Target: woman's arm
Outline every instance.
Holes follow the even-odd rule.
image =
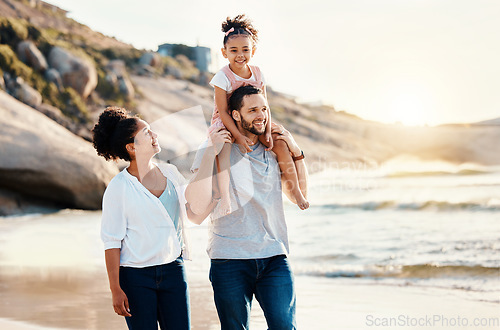
[[[212,201],[208,206],[205,211],[200,214],[197,214],[192,211],[189,204],[186,204],[186,212],[188,217],[190,221],[198,225],[202,223],[212,211],[216,205],[217,205],[218,201],[217,199],[212,199]]]
[[[231,141],[229,132],[223,128],[221,128],[217,131],[210,133],[208,146],[205,150],[199,167],[191,181],[186,188],[185,195],[190,210],[194,214],[200,216],[207,214],[212,210],[207,211],[213,201],[212,198],[212,193],[214,182],[213,177],[215,156],[220,153],[224,143],[230,143]]]
[[[114,310],[118,315],[131,317],[129,306],[128,299],[126,295],[123,291],[120,286],[119,279],[120,257],[120,249],[115,248],[105,250],[105,259],[107,272],[110,285],[110,289],[112,293],[113,306]]]
[[[221,119],[223,123],[232,135],[237,143],[245,148],[247,152],[251,152],[253,150],[248,146],[253,142],[239,132],[239,131],[230,113],[228,108],[227,95],[226,91],[219,87],[215,86],[215,102]]]

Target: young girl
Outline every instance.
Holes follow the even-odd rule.
[[[248,65],[255,52],[258,38],[258,32],[244,15],[238,15],[234,19],[228,18],[222,24],[222,31],[225,35],[223,41],[224,46],[221,50],[224,57],[228,59],[229,64],[221,69],[213,78],[210,83],[215,88],[215,106],[209,132],[225,127],[232,135],[234,142],[238,144],[242,152],[251,152],[249,145],[251,141],[239,132],[230,113],[232,109],[228,109],[228,99],[232,92],[242,85],[252,85],[263,90],[266,97],[265,81],[260,69],[256,66]],[[261,135],[259,139],[267,148],[275,153],[286,182],[290,186],[295,203],[302,209],[309,208],[309,203],[300,191],[297,175],[293,159],[286,143],[271,134],[271,115],[268,111],[265,134]],[[229,191],[229,156],[231,148],[226,144],[219,155],[219,167],[218,180],[221,198],[220,205],[221,215],[231,214]]]

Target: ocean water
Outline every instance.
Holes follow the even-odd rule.
[[[290,241],[290,258],[298,283],[301,322],[318,324],[318,329],[332,322],[326,317],[334,310],[338,312],[341,305],[333,306],[329,299],[333,289],[341,287],[363,301],[359,288],[373,285],[381,295],[396,287],[411,287],[423,291],[457,297],[458,305],[465,299],[491,309],[500,305],[500,168],[464,164],[459,166],[440,162],[422,162],[403,159],[377,166],[334,164],[310,177],[309,196],[311,207],[304,212],[285,200],[285,209]],[[119,328],[123,322],[109,313],[109,291],[104,266],[104,255],[99,236],[101,211],[64,210],[50,214],[30,214],[22,216],[0,218],[0,302],[5,299],[1,316],[32,322],[77,329],[81,321],[89,322],[91,328]],[[208,280],[209,259],[206,254],[207,224],[191,227],[192,261],[187,263],[188,279],[193,290],[193,304],[197,309],[198,324],[205,324],[207,329],[218,328]],[[34,298],[42,303],[34,308],[44,313],[26,314],[23,307]],[[252,317],[256,329],[265,328],[265,320],[257,307]],[[346,308],[355,316],[357,305],[352,302]],[[362,326],[363,319],[345,321]],[[64,320],[58,317],[63,310],[69,314]],[[200,312],[199,307],[208,309],[205,314]],[[82,303],[87,313],[81,315]]]
[[[287,218],[290,235],[291,255],[296,275],[325,277],[335,281],[349,279],[360,282],[389,285],[422,286],[467,291],[472,299],[500,303],[500,168],[479,166],[472,164],[455,165],[444,162],[423,162],[411,159],[398,159],[379,166],[352,166],[348,163],[335,165],[311,176],[309,198],[313,206],[304,213],[295,210],[293,205],[287,205]]]

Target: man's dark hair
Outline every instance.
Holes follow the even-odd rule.
[[[243,100],[245,96],[250,95],[259,94],[263,94],[263,90],[262,90],[251,85],[248,85],[240,87],[233,92],[228,101],[228,107],[230,112],[233,110],[240,110],[243,105]]]

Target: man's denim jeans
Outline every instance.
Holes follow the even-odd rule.
[[[293,276],[287,257],[283,254],[274,257],[259,259],[211,259],[210,278],[214,292],[214,298],[222,329],[248,329],[251,305],[254,293],[264,313],[269,330],[282,329],[296,329],[295,311],[296,307],[296,301]]]

